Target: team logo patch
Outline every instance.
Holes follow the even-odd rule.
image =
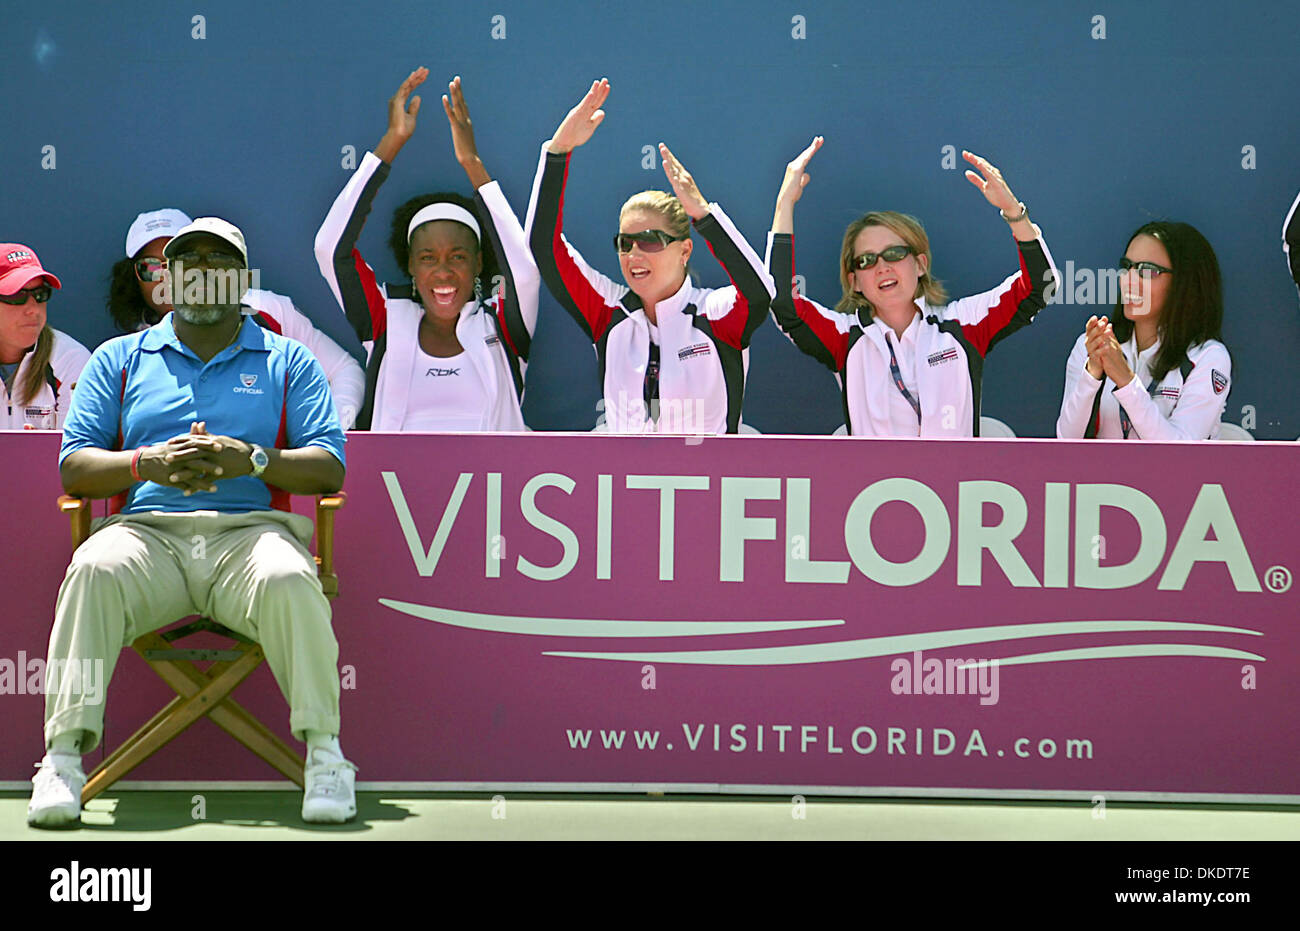
[[[257,374],[241,374],[240,377],[241,384],[246,388],[251,388],[256,384],[257,378]]]
[[[687,359],[710,354],[710,347],[708,343],[698,343],[679,350],[678,355],[679,362]]]
[[[1212,369],[1212,381],[1215,394],[1220,394],[1228,387],[1228,378],[1217,370]]]
[[[933,353],[927,357],[927,361],[930,366],[935,366],[950,360],[959,358],[959,354],[957,348],[950,348],[939,352]]]

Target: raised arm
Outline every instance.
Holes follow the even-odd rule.
[[[594,81],[582,101],[567,114],[550,141],[543,145],[527,222],[529,244],[542,278],[553,296],[574,319],[594,343],[601,338],[612,317],[612,311],[629,289],[592,269],[563,236],[563,199],[572,149],[585,143],[605,116],[601,108],[610,91],[608,80]]]
[[[1008,223],[1017,243],[1020,271],[989,291],[953,302],[944,315],[961,323],[964,336],[984,356],[1007,335],[1032,322],[1037,313],[1045,307],[1055,292],[1059,277],[1054,262],[1038,228],[1029,221],[1025,204],[1016,200],[1000,171],[985,159],[965,151],[963,156],[982,173],[967,170],[966,176],[999,211],[1002,219]]]
[[[788,164],[777,199],[767,245],[766,266],[774,282],[775,294],[771,304],[772,315],[779,328],[799,349],[837,373],[843,369],[847,355],[850,318],[806,299],[796,292],[794,284],[795,272],[793,235],[795,206],[810,179],[806,168],[823,143],[823,137],[817,135],[806,149]]]
[[[1298,194],[1289,211],[1284,221],[1283,228],[1283,251],[1287,257],[1291,275],[1297,286],[1300,290],[1300,208],[1300,194]]]
[[[528,246],[523,229],[496,181],[492,180],[483,163],[475,142],[472,123],[461,84],[461,79],[458,75],[448,86],[448,94],[441,98],[449,122],[456,157],[476,191],[476,201],[482,215],[489,220],[485,231],[500,262],[504,285],[494,295],[492,306],[516,354],[527,361],[537,318],[540,274]]]
[[[409,75],[388,103],[388,128],[373,152],[367,152],[352,177],[332,205],[315,239],[314,250],[319,269],[362,343],[376,339],[387,328],[385,299],[372,270],[355,246],[379,188],[387,178],[392,161],[413,134],[420,105],[420,97],[408,98],[412,90],[424,81],[428,74],[427,68],[418,68]]]
[[[735,348],[746,349],[754,331],[765,318],[775,291],[771,276],[752,248],[722,209],[704,198],[691,174],[661,141],[659,148],[664,170],[676,196],[691,219],[694,227],[704,238],[710,250],[722,265],[731,283],[730,287],[710,292],[702,310],[711,323],[716,336]]]

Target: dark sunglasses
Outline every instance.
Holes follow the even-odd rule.
[[[644,253],[659,253],[671,243],[685,240],[689,236],[673,236],[663,231],[655,229],[648,229],[634,233],[617,233],[614,238],[614,243],[618,252],[626,254],[631,252],[633,243],[638,243]]]
[[[25,305],[30,297],[38,303],[45,303],[49,301],[53,290],[49,283],[44,283],[35,288],[21,290],[12,295],[6,295],[0,294],[0,302],[10,305],[17,306]]]
[[[244,267],[243,259],[239,255],[218,251],[206,252],[208,253],[191,252],[181,253],[171,257],[171,261],[179,263],[187,267],[206,267],[212,269],[235,269]]]
[[[153,282],[161,280],[167,264],[165,259],[146,257],[134,261],[135,276],[140,280],[146,282]]]
[[[887,248],[878,253],[866,252],[853,257],[850,263],[851,268],[858,269],[868,269],[873,267],[881,257],[887,262],[896,262],[900,261],[909,255],[915,254],[913,249],[906,245],[895,245]]]
[[[1119,270],[1123,272],[1132,269],[1137,270],[1140,276],[1147,279],[1157,277],[1161,274],[1171,274],[1173,270],[1151,262],[1144,261],[1135,263],[1124,257],[1119,260]]]

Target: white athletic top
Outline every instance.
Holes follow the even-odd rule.
[[[921,324],[921,315],[917,313],[901,337],[896,336],[891,327],[878,318],[873,319],[871,326],[879,330],[882,338],[887,338],[892,344],[904,384],[914,399],[920,403],[919,383],[916,374],[916,361]],[[890,369],[874,372],[874,380],[885,382],[875,388],[888,399],[887,408],[890,427],[889,435],[895,437],[920,436],[921,422],[915,410],[895,385]],[[869,364],[865,354],[856,354],[849,363],[858,366],[864,379],[869,376]]]
[[[1102,390],[1096,438],[1125,439],[1120,412],[1121,403],[1131,423],[1128,438],[1165,441],[1216,439],[1231,383],[1231,361],[1226,347],[1215,339],[1190,348],[1186,356],[1193,366],[1185,384],[1179,367],[1170,370],[1152,392],[1150,367],[1159,349],[1160,341],[1138,354],[1135,334],[1121,347],[1136,377],[1122,389],[1116,389],[1110,378],[1095,379],[1086,370],[1086,334],[1080,334],[1066,364],[1064,394],[1056,431],[1060,438],[1084,438],[1098,390]]]
[[[90,356],[89,352],[81,343],[55,328],[52,353],[49,368],[36,395],[25,404],[19,403],[0,379],[0,430],[20,430],[24,429],[61,430],[69,408],[76,381]],[[13,394],[17,393],[26,376],[33,354],[29,351],[21,361],[12,382]]]
[[[398,429],[405,431],[422,431],[470,432],[479,430],[489,399],[487,388],[465,351],[451,357],[434,357],[417,348],[408,391],[409,400],[405,417]]]

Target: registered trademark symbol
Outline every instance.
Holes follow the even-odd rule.
[[[1265,583],[1269,590],[1275,593],[1284,593],[1291,587],[1292,579],[1290,571],[1282,566],[1274,566],[1265,571]]]

